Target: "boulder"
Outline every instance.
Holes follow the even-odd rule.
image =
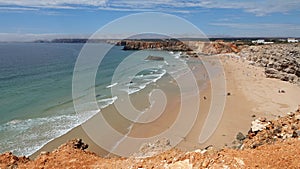
[[[278,70],[277,70],[273,68],[266,68],[265,71],[266,74],[278,74]]]
[[[236,135],[236,139],[239,141],[242,141],[246,138],[244,134],[240,132]]]
[[[258,119],[257,119],[253,121],[252,120],[251,127],[251,131],[254,132],[262,131],[262,130],[266,129],[266,126],[269,125],[269,122],[264,122]]]

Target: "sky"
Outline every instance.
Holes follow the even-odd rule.
[[[158,0],[154,1],[140,0],[0,0],[0,41],[21,41],[39,39],[63,38],[74,37],[80,38],[87,37],[105,25],[121,17],[142,12],[161,12],[178,16],[185,19],[193,24],[208,36],[233,37],[300,37],[300,0]]]

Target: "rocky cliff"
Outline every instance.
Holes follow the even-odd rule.
[[[153,49],[157,50],[176,51],[180,51],[187,52],[189,56],[195,57],[196,52],[197,53],[210,54],[231,53],[236,53],[240,51],[238,47],[233,43],[226,42],[220,41],[211,42],[193,41],[189,41],[167,40],[154,41],[132,40],[124,40],[122,41],[116,42],[116,45],[123,46],[124,46],[123,50],[136,50]]]
[[[265,73],[267,77],[280,79],[284,81],[288,81],[294,83],[300,83],[300,44],[274,44],[270,45],[266,45],[252,46],[246,47],[238,54],[243,57],[249,60],[251,64],[258,66],[265,67]]]
[[[202,53],[209,54],[215,54],[232,53],[236,53],[240,51],[240,50],[234,43],[219,41],[214,41],[216,42],[207,43],[204,45]]]
[[[116,43],[116,45],[123,46],[124,46],[123,50],[136,50],[153,49],[158,50],[175,51],[189,51],[191,50],[187,45],[180,41],[176,40],[162,40],[152,41],[134,40],[124,40]]]

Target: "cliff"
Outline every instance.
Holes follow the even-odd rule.
[[[199,55],[204,54],[210,55],[213,54],[234,53],[238,53],[240,50],[234,43],[228,42],[224,42],[220,40],[214,42],[194,41],[190,41],[168,40],[158,40],[154,41],[148,40],[121,40],[123,41],[118,41],[114,43],[119,46],[124,46],[122,50],[157,50],[174,51],[178,51],[185,52],[186,55],[190,57],[199,57]]]
[[[233,43],[229,42],[218,41],[214,41],[216,42],[207,43],[204,45],[202,53],[209,54],[215,54],[232,53],[237,53],[241,50]]]
[[[191,50],[187,45],[180,41],[174,40],[162,40],[152,41],[134,40],[124,40],[116,43],[116,45],[123,46],[124,46],[123,50],[136,50],[153,49],[158,50],[175,51],[189,51]]]

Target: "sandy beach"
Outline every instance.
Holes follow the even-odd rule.
[[[195,123],[187,136],[175,147],[185,150],[193,150],[199,148],[203,148],[210,145],[220,148],[230,145],[235,138],[238,132],[247,133],[252,120],[256,117],[266,117],[271,119],[283,115],[287,112],[291,112],[297,109],[299,103],[296,97],[300,95],[300,86],[275,79],[266,78],[262,68],[256,67],[248,64],[248,62],[242,59],[228,56],[224,54],[218,56],[222,62],[225,74],[227,91],[226,102],[224,112],[221,120],[214,134],[203,144],[199,144],[198,138],[211,103],[211,89],[209,84],[205,89],[201,90],[200,95],[201,106]],[[131,122],[117,114],[114,106],[110,106],[102,111],[103,115],[110,124],[121,133],[128,134],[132,136],[141,137],[154,135],[165,130],[175,120],[179,107],[180,99],[176,92],[169,92],[174,94],[168,95],[168,103],[164,112],[161,116],[150,124],[135,124],[129,134],[127,129],[131,124]],[[82,138],[89,146],[88,150],[104,157],[109,153],[101,148],[90,139],[80,125],[66,134],[58,138],[53,140],[31,156],[32,159],[43,151],[52,151],[59,146],[69,140],[75,138]],[[178,90],[175,84],[166,77],[156,83],[167,90],[174,91]],[[148,105],[148,101],[141,99],[146,97],[142,95],[137,95],[132,98],[133,104],[141,109]],[[91,124],[96,122],[97,115],[86,122]],[[203,73],[201,68],[196,68],[193,73]],[[149,85],[146,90],[151,90],[153,86]],[[284,90],[286,93],[279,93],[278,90]],[[150,131],[145,133],[145,130]],[[203,84],[203,82],[197,82]]]

